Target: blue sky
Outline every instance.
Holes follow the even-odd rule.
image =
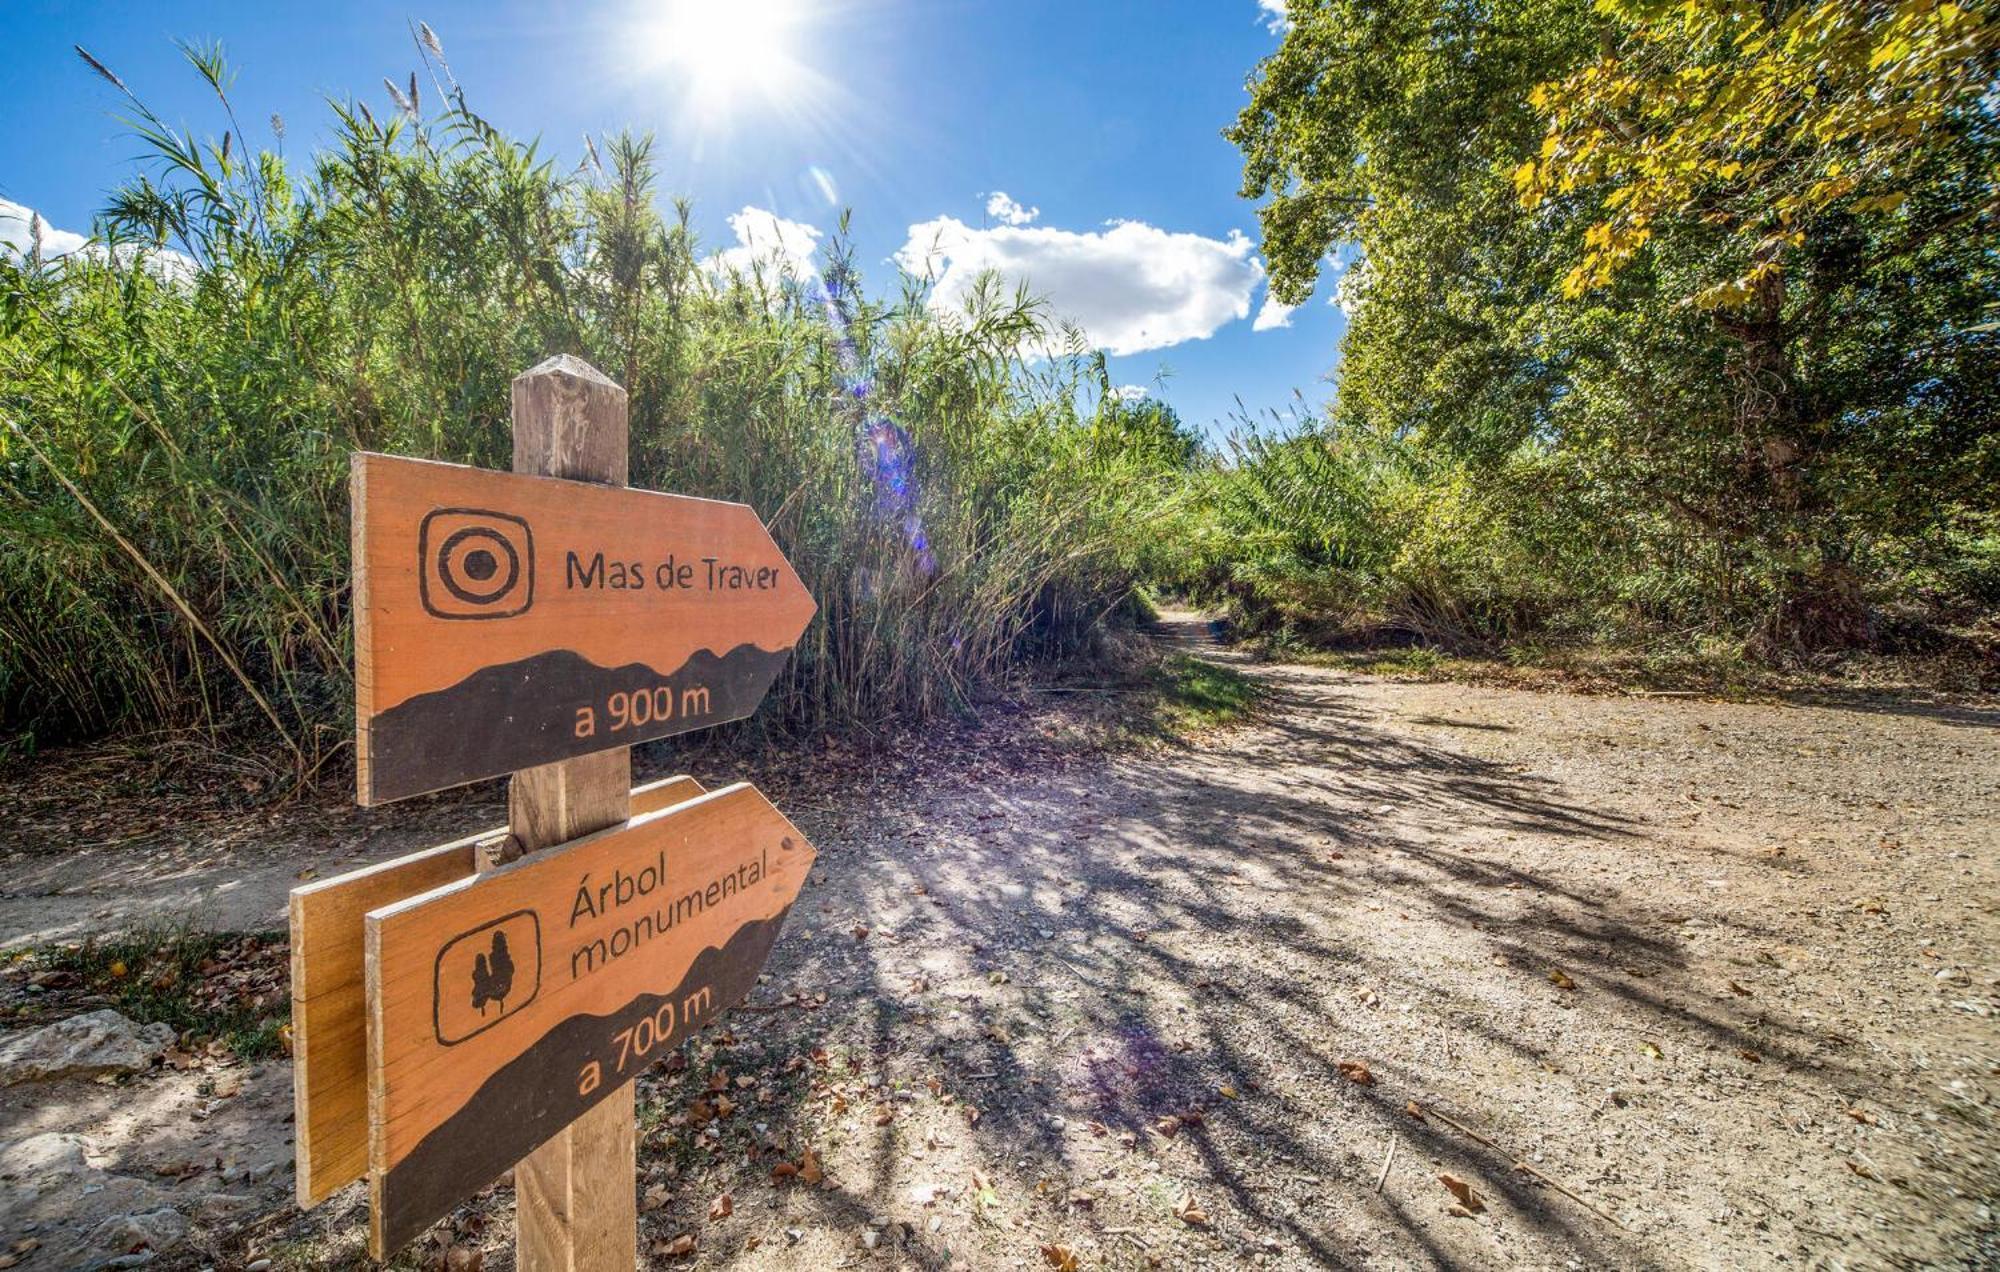
[[[1244,78],[1274,44],[1272,0],[1010,0],[615,0],[595,4],[426,2],[420,10],[380,5],[61,3],[15,0],[5,18],[0,93],[14,126],[0,131],[0,200],[35,210],[56,230],[86,231],[106,191],[131,171],[138,148],[115,118],[120,101],[75,58],[71,45],[85,45],[167,118],[209,133],[224,127],[212,98],[179,59],[173,39],[221,39],[238,74],[232,95],[245,122],[283,116],[286,152],[297,155],[325,136],[327,95],[356,96],[386,111],[385,75],[401,81],[419,64],[408,27],[418,18],[431,23],[474,110],[570,161],[582,157],[583,139],[628,127],[658,133],[663,194],[692,197],[697,226],[711,250],[806,253],[849,207],[858,259],[876,292],[892,286],[898,262],[936,274],[942,300],[985,266],[1023,278],[1110,350],[1115,381],[1159,390],[1192,424],[1224,420],[1240,397],[1253,411],[1325,399],[1343,320],[1326,281],[1312,302],[1286,315],[1266,309],[1253,206],[1238,196],[1241,157],[1219,134],[1244,103]],[[251,141],[271,145],[267,127],[256,124]]]

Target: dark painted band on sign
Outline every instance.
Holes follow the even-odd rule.
[[[740,1001],[754,985],[790,907],[769,919],[748,921],[736,930],[722,948],[708,947],[699,954],[680,983],[664,994],[641,994],[621,1010],[605,1016],[576,1016],[566,1019],[489,1077],[461,1108],[436,1127],[388,1171],[378,1194],[385,1250],[399,1249],[486,1182],[498,1177],[722,1011]],[[640,1054],[635,1054],[632,1033],[671,1010],[674,1027]],[[587,1092],[579,1090],[579,1074],[595,1064],[603,1079]]]
[[[482,669],[448,689],[419,694],[367,721],[371,805],[530,767],[734,721],[752,714],[791,654],[743,644],[721,656],[700,650],[679,668],[664,673],[641,663],[606,669],[567,649]]]

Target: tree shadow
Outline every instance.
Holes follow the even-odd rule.
[[[1226,765],[1207,752],[1129,757],[1046,777],[952,791],[845,826],[811,827],[829,884],[793,920],[817,934],[779,942],[772,981],[832,995],[818,1017],[785,1021],[785,1046],[840,1040],[887,1073],[927,1073],[981,1113],[961,1148],[1030,1198],[1112,1177],[1120,1200],[1080,1213],[1030,1200],[1018,1209],[1027,1236],[1092,1241],[1110,1259],[1135,1215],[1209,1261],[1268,1255],[1335,1267],[1373,1261],[1471,1267],[1485,1260],[1487,1219],[1451,1219],[1438,1170],[1470,1180],[1514,1231],[1590,1266],[1648,1266],[1654,1259],[1625,1232],[1513,1166],[1540,1142],[1519,1110],[1489,1114],[1480,1068],[1532,1074],[1571,1103],[1580,1099],[1572,1069],[1604,1066],[1568,1044],[1559,1019],[1581,996],[1614,1015],[1637,1057],[1648,1039],[1677,1055],[1749,1055],[1833,1095],[1867,1080],[1817,1023],[1761,1001],[1721,999],[1692,976],[1689,951],[1651,897],[1622,898],[1610,888],[1440,846],[1412,818],[1642,850],[1649,828],[1632,817],[1571,802],[1554,782],[1372,725],[1332,684],[1278,689],[1273,717],[1229,740]],[[907,1210],[908,1140],[866,1127],[838,1132],[854,1148],[822,1220]],[[1575,1158],[1542,1167],[1615,1214],[1627,1165]],[[1425,922],[1456,933],[1451,979],[1420,968],[1408,928]],[[832,1135],[822,1102],[802,1101],[775,1112],[786,1135]],[[1482,1127],[1505,1153],[1405,1110],[1412,1101]],[[1181,1189],[1200,1196],[1216,1222],[1188,1228],[1170,1210]],[[926,1265],[952,1247],[919,1227],[906,1255]],[[1443,1038],[1396,1026],[1401,1010],[1450,1022]],[[1403,1151],[1381,1194],[1373,1190],[1383,1145],[1394,1135]],[[856,920],[892,938],[829,936]],[[1367,1063],[1374,1084],[1357,1085],[1338,1062]],[[1616,1119],[1624,1106],[1606,1102],[1577,1116]],[[907,988],[921,969],[932,988]]]

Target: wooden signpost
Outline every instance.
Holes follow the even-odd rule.
[[[292,913],[299,1203],[309,1207],[365,1173],[371,1183],[371,1251],[386,1256],[510,1168],[514,1170],[518,1267],[534,1270],[637,1266],[634,1076],[748,992],[814,859],[811,844],[750,785],[710,792],[682,777],[631,790],[629,745],[747,716],[764,696],[816,607],[752,510],[744,505],[628,490],[625,393],[584,362],[554,358],[514,381],[515,474],[359,453],[352,467],[359,802],[375,804],[512,771],[508,826],[294,891]]]
[[[466,1181],[488,1182],[619,1088],[751,988],[815,854],[804,838],[753,786],[738,784],[481,875],[378,910],[367,916],[370,1168],[375,1249],[395,1249],[462,1200]]]
[[[290,897],[293,1056],[295,1069],[296,1185],[300,1206],[311,1207],[366,1174],[368,1165],[367,1051],[364,940],[367,913],[474,875],[482,853],[504,856],[510,832],[503,825],[449,843],[295,889]],[[658,811],[705,792],[692,778],[676,775],[631,790],[632,816]]]

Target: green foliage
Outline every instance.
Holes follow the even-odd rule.
[[[1360,435],[1398,455],[1397,477],[1343,461],[1339,481],[1365,476],[1362,512],[1306,520],[1337,527],[1340,546],[1284,565],[1295,586],[1316,563],[1318,588],[1395,609],[1405,588],[1440,588],[1453,604],[1419,598],[1416,608],[1469,635],[1554,623],[1578,629],[1734,632],[1767,653],[1866,641],[1882,604],[1920,601],[1948,622],[1991,608],[1978,549],[2000,501],[2000,279],[1992,252],[2000,142],[1992,106],[1994,22],[1944,3],[1605,3],[1300,0],[1284,43],[1251,80],[1251,102],[1229,134],[1245,152],[1245,194],[1267,200],[1260,213],[1276,294],[1302,301],[1334,248],[1355,261],[1339,284],[1351,320],[1329,432],[1344,454]],[[1314,497],[1355,506],[1351,484]]]
[[[1363,636],[1448,644],[1502,639],[1551,623],[1570,609],[1583,583],[1551,568],[1559,536],[1582,529],[1557,523],[1514,495],[1550,481],[1547,461],[1524,455],[1506,467],[1509,480],[1501,483],[1395,436],[1361,429],[1321,426],[1280,438],[1252,431],[1234,438],[1230,461],[1216,464],[1198,478],[1207,531],[1183,561],[1181,583],[1195,592],[1229,600],[1248,629],[1311,642]]]
[[[1160,692],[1159,727],[1168,734],[1184,734],[1239,723],[1250,716],[1264,696],[1260,684],[1242,672],[1206,659],[1176,654],[1164,660],[1155,674]]]
[[[219,53],[188,51],[230,118],[221,142],[196,141],[128,98],[153,162],[108,202],[97,250],[56,260],[0,257],[0,726],[45,741],[125,729],[197,725],[268,759],[267,780],[334,771],[352,725],[346,471],[355,448],[507,468],[509,379],[555,352],[578,353],[621,380],[630,394],[634,485],[746,501],[762,514],[822,607],[760,726],[793,734],[953,709],[1015,659],[1076,651],[1134,585],[1186,440],[1168,411],[1115,404],[1079,409],[1097,369],[1078,357],[1028,364],[1019,352],[1046,335],[1034,303],[985,285],[957,316],[936,317],[913,282],[888,302],[862,298],[842,241],[827,248],[826,279],[850,299],[846,322],[830,317],[822,280],[792,278],[771,262],[730,273],[705,260],[682,207],[658,214],[647,137],[596,143],[574,173],[503,135],[470,109],[435,44],[422,44],[430,91],[390,84],[394,115],[336,101],[334,144],[304,161],[248,151],[229,107]],[[882,459],[864,441],[885,420],[910,501],[884,511]],[[850,389],[854,374],[870,379],[866,419]]]
[[[2000,66],[2000,19],[1944,0],[1867,4],[1838,0],[1772,6],[1737,0],[1599,0],[1624,33],[1619,48],[1557,81],[1536,86],[1529,101],[1550,123],[1537,155],[1516,169],[1514,180],[1529,209],[1566,194],[1602,192],[1597,219],[1585,233],[1582,259],[1563,279],[1569,296],[1608,284],[1656,234],[1694,221],[1722,231],[1728,244],[1716,261],[1738,271],[1691,296],[1703,308],[1747,308],[1775,281],[1811,262],[1809,236],[1833,214],[1890,221],[1898,253],[1990,209],[1992,173],[1938,171],[1969,156],[1961,139],[1991,109],[1980,104]],[[1942,181],[1971,201],[1948,219],[1920,215],[1895,225],[1914,192]]]
[[[143,927],[111,937],[93,937],[77,945],[51,947],[31,955],[37,967],[74,976],[79,984],[56,994],[74,993],[98,1002],[106,1001],[138,1023],[167,1023],[194,1049],[216,1040],[245,1060],[275,1055],[285,1048],[283,1031],[290,1018],[290,1000],[285,988],[289,968],[285,933],[223,934],[174,925]]]

